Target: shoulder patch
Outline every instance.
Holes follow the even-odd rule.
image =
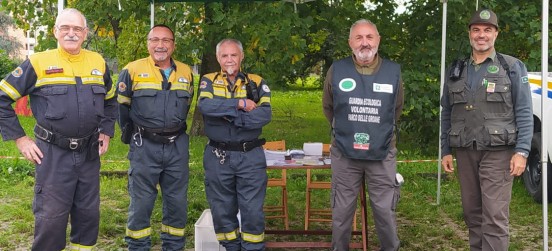
[[[528,77],[529,76],[523,76],[521,79],[522,83],[526,83],[525,84],[529,82]]]
[[[91,72],[91,75],[102,76],[103,74],[102,72],[97,69],[93,69]]]
[[[23,69],[22,68],[18,66],[15,70],[12,71],[12,76],[16,77],[16,78],[20,77],[23,73]]]
[[[266,84],[262,86],[263,91],[266,92],[270,92],[270,90],[268,86],[268,84],[267,86]]]
[[[127,88],[127,85],[123,82],[119,82],[118,84],[118,88],[119,92],[125,92]]]
[[[200,89],[205,89],[207,86],[207,82],[205,81],[201,81],[200,86],[199,85]]]

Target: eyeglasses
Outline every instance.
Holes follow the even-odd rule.
[[[65,33],[70,33],[68,32],[72,29],[74,33],[82,33],[85,29],[85,27],[75,26],[66,25],[62,25],[60,26],[56,26],[56,27],[60,32]]]
[[[148,42],[149,41],[153,44],[160,44],[158,43],[163,42],[161,43],[167,45],[173,42],[175,40],[171,38],[165,38],[161,39],[161,38],[154,37],[152,38],[148,38]]]

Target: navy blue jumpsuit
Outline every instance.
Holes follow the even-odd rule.
[[[76,149],[70,149],[70,145],[57,144],[38,139],[35,142],[44,156],[40,164],[36,164],[33,209],[35,217],[35,231],[32,250],[62,250],[66,248],[66,231],[69,218],[71,219],[70,247],[82,250],[91,250],[96,243],[99,229],[99,183],[100,161],[98,147],[98,132],[113,137],[115,120],[117,115],[116,104],[110,74],[104,59],[97,53],[82,49],[78,55],[70,55],[61,48],[33,54],[3,80],[0,83],[0,130],[4,140],[15,140],[25,135],[11,104],[23,96],[29,95],[31,107],[38,126],[34,130],[51,132],[54,136],[47,140],[78,139],[79,145],[74,145]]]
[[[129,250],[149,250],[151,246],[151,232],[150,219],[158,192],[157,185],[161,187],[163,203],[163,216],[161,230],[162,250],[182,250],[185,245],[185,235],[184,230],[187,219],[187,193],[189,177],[189,138],[186,132],[186,120],[193,94],[193,78],[191,68],[185,64],[171,59],[171,73],[167,78],[150,56],[128,64],[119,75],[118,86],[118,101],[120,105],[119,125],[123,127],[131,122],[132,137],[128,157],[130,161],[128,191],[131,199],[128,211],[128,220],[125,240],[129,246]]]
[[[229,84],[229,80],[224,73],[211,73],[202,77],[200,85],[200,98],[198,107],[203,115],[205,126],[205,132],[210,141],[204,152],[204,161],[206,193],[213,217],[214,226],[217,238],[227,251],[250,250],[264,250],[264,220],[263,205],[265,197],[267,180],[265,155],[258,139],[262,132],[262,127],[271,122],[270,90],[261,76],[239,72],[234,84]],[[256,109],[249,112],[237,109],[237,104],[247,97],[246,83],[256,84],[259,96]],[[240,149],[225,150],[224,145],[245,146]],[[241,216],[241,231],[237,217],[238,209]],[[216,147],[215,141],[221,147]],[[250,149],[249,145],[255,146]]]

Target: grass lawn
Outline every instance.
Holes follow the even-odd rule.
[[[458,184],[456,175],[446,175],[442,180],[442,189],[440,205],[436,205],[437,171],[437,162],[424,163],[399,163],[398,169],[405,179],[397,212],[400,238],[402,246],[401,250],[469,250],[467,239],[467,230],[462,218]],[[32,166],[27,161],[19,159],[20,155],[12,141],[0,143],[0,250],[29,250],[32,242],[33,228],[32,202],[34,181],[32,175]],[[273,120],[264,130],[263,137],[269,140],[285,139],[288,148],[301,148],[303,142],[329,142],[329,127],[321,111],[321,90],[273,91]],[[111,142],[109,151],[103,158],[101,185],[101,220],[98,250],[125,250],[124,236],[129,199],[126,189],[127,180],[124,174],[128,167],[126,156],[128,147],[120,142],[118,130],[117,135]],[[521,179],[516,179],[514,183],[513,196],[510,209],[511,239],[510,250],[542,250],[542,205],[535,204],[525,191]],[[190,145],[190,174],[188,214],[188,224],[186,228],[187,243],[186,247],[190,249],[194,247],[194,225],[204,209],[208,208],[205,196],[203,180],[202,153],[207,140],[203,137],[192,137]],[[289,211],[291,228],[302,230],[305,204],[305,170],[290,170],[288,174]],[[421,155],[416,143],[409,140],[406,133],[399,144],[399,160],[436,159],[437,152],[429,157]],[[153,238],[154,250],[160,250],[161,202],[159,198],[152,217]],[[329,240],[328,236],[307,237],[303,236],[288,237],[267,235],[265,240],[293,241]],[[369,242],[371,250],[377,250],[378,245],[371,218],[369,217]],[[327,193],[314,195],[316,205],[323,206],[328,204],[329,198]],[[280,190],[269,188],[267,202],[275,203]],[[34,123],[33,118],[20,118],[26,130],[30,132]],[[272,220],[267,222],[267,228],[282,228],[282,221]],[[329,172],[319,172],[317,178],[329,178]],[[329,225],[321,224],[313,227],[329,229]],[[122,174],[112,174],[111,171],[121,171]]]

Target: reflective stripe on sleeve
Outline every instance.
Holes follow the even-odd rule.
[[[184,236],[185,230],[184,228],[177,228],[162,224],[161,229],[161,231],[169,234],[175,236]]]
[[[131,103],[131,99],[127,97],[120,94],[117,96],[117,100],[119,104],[123,104],[130,105]]]
[[[263,242],[264,240],[264,233],[258,234],[258,235],[242,232],[242,239],[245,241],[255,243]]]
[[[151,227],[150,227],[143,229],[134,231],[127,228],[126,231],[126,235],[134,239],[138,239],[146,237],[151,235]]]
[[[112,98],[115,97],[115,91],[116,87],[115,89],[113,85],[106,95],[104,99],[107,100]]]
[[[270,97],[261,97],[259,101],[259,104],[266,103],[270,103],[271,99]]]
[[[11,85],[7,82],[7,81],[4,80],[0,81],[0,90],[4,92],[11,98],[15,101],[20,98],[21,98],[21,94]]]
[[[93,246],[88,246],[79,244],[71,243],[70,242],[68,249],[68,250],[73,251],[90,251],[95,247]]]
[[[237,238],[239,235],[238,229],[236,229],[232,231],[227,233],[218,233],[216,234],[217,238],[217,240],[222,241],[227,240],[229,241],[237,239]]]
[[[213,98],[213,94],[209,92],[200,92],[199,98],[200,97],[208,98],[212,99]]]

